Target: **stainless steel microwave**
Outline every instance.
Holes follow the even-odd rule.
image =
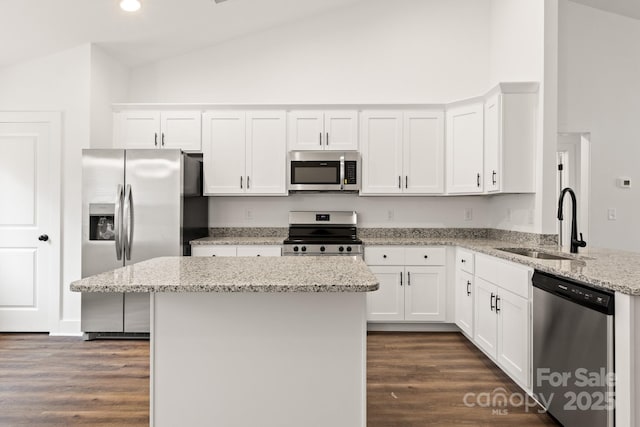
[[[323,192],[358,192],[360,188],[360,157],[358,151],[290,151],[288,161],[289,171],[289,179],[288,190],[292,192],[306,191]]]

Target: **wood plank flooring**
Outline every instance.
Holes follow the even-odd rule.
[[[148,425],[149,385],[149,345],[147,341],[110,340],[85,342],[78,338],[50,337],[45,334],[0,334],[0,426],[143,426]],[[502,387],[508,395],[520,392],[519,388],[459,333],[370,333],[368,337],[368,427],[479,426],[557,426],[547,415],[537,413],[536,409],[515,406],[500,407],[508,413],[501,415],[494,414],[491,407],[467,406],[464,399],[467,393],[477,393],[467,397],[467,402],[474,403],[478,393],[490,393]]]

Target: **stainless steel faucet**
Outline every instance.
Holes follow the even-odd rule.
[[[580,238],[578,241],[577,234],[577,206],[576,197],[574,192],[571,188],[567,187],[562,190],[559,197],[557,217],[561,222],[563,219],[563,200],[566,193],[570,194],[572,201],[572,222],[571,227],[570,250],[571,253],[578,253],[578,247],[585,247],[587,242],[583,240],[582,232],[580,234]]]

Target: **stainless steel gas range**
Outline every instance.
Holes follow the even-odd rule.
[[[343,256],[363,256],[363,249],[362,242],[357,236],[357,213],[353,211],[324,211],[320,212],[310,211],[294,211],[289,213],[289,237],[284,240],[283,255],[293,255],[322,256],[326,255]]]

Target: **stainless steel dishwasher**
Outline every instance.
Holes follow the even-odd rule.
[[[610,427],[614,425],[614,294],[536,270],[533,276],[533,391],[536,398],[551,415],[566,427]]]

